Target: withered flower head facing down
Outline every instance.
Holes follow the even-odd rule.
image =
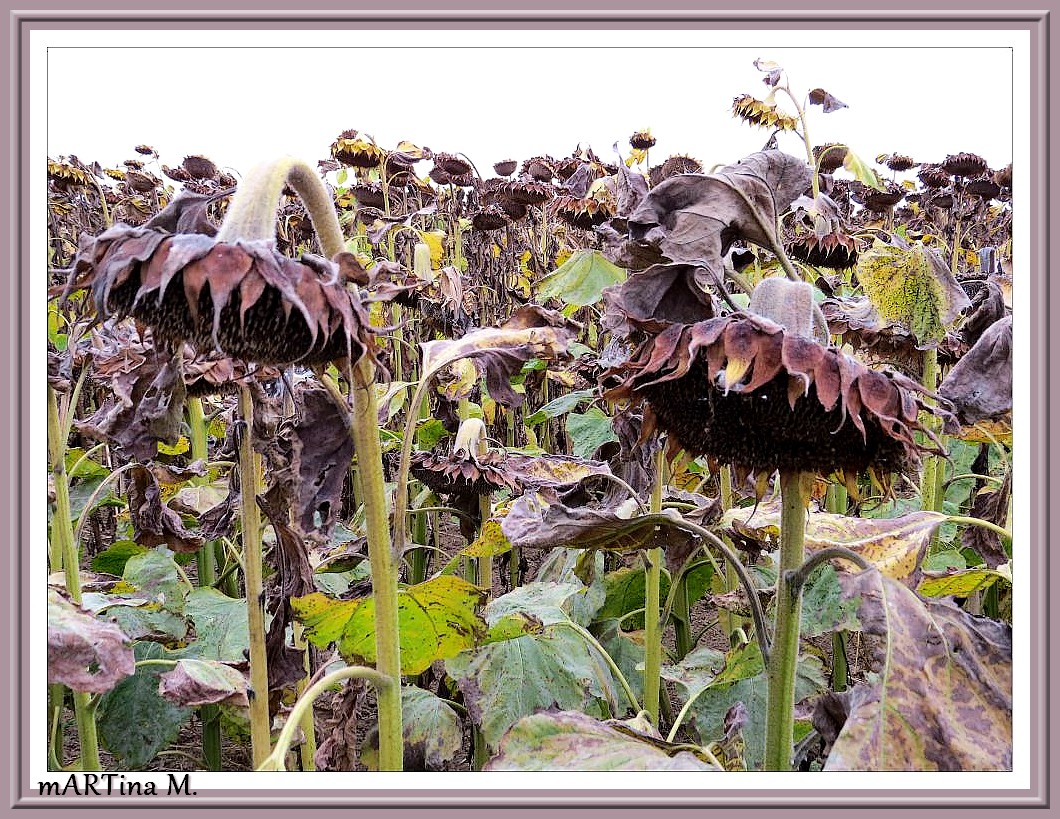
[[[461,176],[468,173],[472,170],[472,164],[463,158],[452,154],[442,152],[434,154],[433,158],[435,167],[440,169],[449,176]]]
[[[669,157],[660,165],[653,166],[649,171],[649,181],[652,187],[671,177],[687,173],[703,173],[704,169],[702,163],[691,157],[683,155],[675,155]]]
[[[732,465],[739,473],[806,472],[856,474],[870,468],[883,483],[890,473],[909,470],[917,465],[922,448],[914,436],[921,431],[937,443],[932,432],[921,425],[917,412],[927,409],[920,385],[901,375],[870,370],[856,360],[760,316],[735,314],[691,324],[676,324],[642,344],[630,361],[615,370],[626,379],[604,397],[647,402],[656,426],[666,431],[691,455],[705,455],[720,463]]]
[[[831,174],[842,166],[846,158],[848,151],[846,146],[833,143],[827,143],[813,148],[814,159],[819,163],[820,173]]]
[[[883,185],[884,190],[878,190],[869,186],[858,183],[854,188],[854,195],[856,200],[861,202],[870,210],[877,212],[884,212],[890,209],[904,198],[905,192],[901,186],[894,183],[885,181]]]
[[[330,147],[330,152],[332,157],[347,166],[366,168],[375,168],[385,159],[385,151],[368,139],[359,138],[356,130],[343,131]]]
[[[650,134],[649,130],[635,132],[630,138],[630,146],[636,150],[647,150],[654,146],[657,141],[655,137]]]
[[[792,131],[798,127],[798,119],[778,109],[776,105],[759,100],[749,95],[744,94],[734,99],[732,109],[733,115],[753,126]]]
[[[1011,189],[1012,185],[1012,164],[1010,164],[993,175],[993,181],[1001,187]]]
[[[992,177],[988,175],[970,180],[966,183],[965,190],[970,194],[985,199],[990,199],[995,198],[1001,194],[1001,187]]]
[[[947,172],[937,165],[923,165],[918,173],[918,178],[925,187],[935,189],[942,188],[948,186],[950,182]]]
[[[217,165],[203,155],[192,155],[184,158],[182,165],[183,169],[194,179],[216,179],[219,173]]]
[[[897,172],[902,172],[913,168],[916,164],[912,158],[904,155],[896,154],[885,154],[877,158],[877,161],[883,164],[891,170]]]
[[[351,357],[355,361],[371,351],[367,313],[358,296],[346,289],[340,259],[334,261],[306,254],[298,260],[279,255],[273,241],[221,241],[204,231],[204,212],[210,198],[184,194],[141,228],[119,223],[93,239],[83,235],[65,292],[90,287],[98,318],[132,316],[152,329],[155,340],[171,347],[186,341],[202,352],[215,350],[231,357],[262,364],[319,363]]]
[[[472,213],[471,218],[473,227],[478,230],[483,230],[487,231],[501,228],[509,224],[511,220],[507,213],[498,205],[488,205]]]
[[[158,156],[154,148],[148,145],[144,144],[139,145],[135,146],[134,150],[139,154],[147,156]]]
[[[820,236],[812,232],[798,236],[787,246],[788,253],[794,258],[814,266],[839,270],[849,269],[856,265],[858,257],[858,243],[853,237],[838,231],[833,231]]]
[[[514,173],[518,165],[517,160],[511,159],[500,161],[494,164],[493,169],[498,176],[505,177],[509,176]]]
[[[523,163],[521,173],[526,175],[535,181],[546,183],[550,182],[555,174],[555,161],[548,157],[539,156],[530,158]]]
[[[945,172],[953,176],[964,177],[978,176],[988,171],[988,166],[986,160],[979,156],[971,153],[962,152],[954,155],[950,155],[939,165]]]
[[[528,179],[521,179],[507,183],[500,188],[501,194],[510,201],[522,205],[537,205],[547,201],[553,197],[554,193],[553,187],[549,184]]]
[[[615,215],[614,208],[607,200],[594,198],[578,198],[571,196],[561,196],[556,199],[553,205],[556,215],[565,222],[575,227],[585,230],[591,230],[595,226],[601,224]]]

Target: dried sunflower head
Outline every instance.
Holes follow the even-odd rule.
[[[918,178],[925,187],[933,189],[938,189],[948,186],[950,183],[949,175],[939,165],[923,165],[918,173]]]
[[[859,184],[854,187],[853,191],[855,199],[863,204],[870,210],[877,212],[884,212],[893,207],[905,197],[905,191],[901,186],[886,180],[883,184],[884,190],[878,190],[867,185]]]
[[[965,186],[965,190],[970,194],[985,199],[990,199],[998,197],[1001,192],[1001,187],[989,174],[984,176],[974,179],[968,181]]]
[[[750,95],[745,94],[735,98],[732,107],[733,115],[753,126],[792,131],[798,127],[798,119],[778,109],[776,105],[757,99]]]
[[[798,236],[787,246],[788,253],[794,258],[816,267],[842,270],[854,267],[857,262],[859,249],[857,241],[852,237],[840,231],[833,231],[820,236],[814,233],[809,233]]]
[[[854,474],[871,469],[884,484],[889,474],[915,468],[922,448],[914,435],[922,431],[938,443],[917,417],[921,410],[941,412],[922,401],[920,385],[905,376],[872,370],[834,348],[824,346],[767,319],[752,315],[729,315],[692,324],[675,324],[643,343],[629,361],[612,371],[625,379],[604,397],[648,403],[656,426],[666,431],[691,455],[705,455],[719,463],[730,464],[741,473],[771,474],[774,470]]]
[[[560,196],[555,200],[553,207],[557,216],[565,222],[575,227],[585,230],[590,230],[615,215],[613,206],[606,199],[590,198],[578,198],[571,196]]]
[[[978,176],[987,172],[988,168],[986,160],[979,156],[971,153],[964,152],[953,155],[948,155],[939,166],[947,173],[953,176],[964,177]]]
[[[500,188],[501,195],[510,201],[520,205],[536,205],[541,204],[553,198],[554,192],[552,185],[527,178],[512,181],[507,183]]]
[[[500,206],[496,205],[488,205],[475,211],[471,215],[471,219],[473,227],[478,230],[495,230],[505,226],[511,222],[510,218]]]
[[[183,169],[194,179],[210,180],[218,178],[219,170],[215,163],[204,156],[200,155],[192,155],[184,158],[182,165]]]
[[[555,174],[555,161],[548,157],[539,156],[530,158],[523,163],[520,173],[537,182],[550,183]]]
[[[297,260],[280,255],[271,241],[220,242],[205,233],[176,232],[182,224],[197,224],[194,214],[206,208],[210,198],[184,194],[141,228],[119,223],[96,237],[83,236],[63,296],[77,289],[90,287],[98,318],[132,316],[152,329],[155,339],[170,347],[186,341],[202,352],[215,350],[231,357],[264,364],[319,363],[374,354],[367,314],[358,294],[346,289],[341,257],[333,261],[307,254]]]
[[[508,159],[506,160],[502,160],[494,164],[493,168],[496,174],[501,177],[509,176],[514,173],[519,163],[513,159]]]
[[[472,171],[472,164],[463,158],[452,154],[442,152],[434,154],[434,168],[440,168],[442,172],[448,176],[459,177]]]
[[[684,155],[675,155],[667,158],[661,165],[653,166],[649,171],[649,181],[652,187],[671,177],[687,173],[703,173],[704,169],[702,163],[691,157]]]
[[[846,146],[833,143],[827,143],[813,148],[814,160],[819,163],[819,168],[821,173],[828,174],[832,173],[842,166],[849,151]]]
[[[385,157],[385,152],[371,140],[363,138],[359,138],[357,130],[348,130],[341,133],[329,148],[332,157],[345,165],[353,167],[372,168],[378,167]]]
[[[1012,165],[1011,163],[1003,169],[995,173],[993,177],[994,182],[1003,188],[1007,188],[1011,189],[1012,185]]]
[[[651,135],[650,130],[636,131],[630,138],[629,142],[632,148],[636,150],[647,150],[654,146],[657,141],[655,137]]]
[[[904,155],[896,154],[885,154],[877,157],[877,162],[883,164],[891,170],[897,172],[902,172],[913,168],[916,164],[912,158]]]

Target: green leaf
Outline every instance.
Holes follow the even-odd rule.
[[[402,723],[406,754],[412,753],[423,758],[428,769],[441,769],[446,761],[453,759],[463,746],[463,729],[459,718],[451,706],[432,693],[413,686],[404,686],[401,691],[402,713]]]
[[[584,249],[575,252],[557,269],[540,280],[538,284],[538,298],[543,302],[550,298],[555,298],[569,305],[580,307],[596,303],[600,300],[602,291],[607,287],[625,281],[627,273],[624,269],[616,266],[599,251]]]
[[[584,414],[574,413],[569,414],[566,423],[566,431],[571,440],[573,451],[576,456],[582,458],[590,458],[600,446],[606,443],[619,441],[613,430],[611,418],[598,407],[590,407]]]
[[[89,480],[99,480],[110,474],[110,470],[90,458],[81,460],[85,450],[78,448],[70,448],[66,453],[64,460],[70,479],[77,478]],[[73,471],[74,464],[80,461],[80,465]]]
[[[890,243],[877,238],[870,249],[860,254],[856,269],[858,279],[884,324],[897,324],[909,331],[921,346],[933,345],[944,337],[947,328],[971,302],[938,254],[919,243],[907,244],[900,240]]]
[[[187,589],[180,578],[177,564],[173,560],[172,553],[163,545],[154,549],[129,557],[125,564],[122,577],[142,595],[156,601],[164,608],[172,612],[179,613],[184,610],[184,595]]]
[[[118,576],[122,576],[128,560],[134,556],[147,553],[147,549],[131,540],[118,540],[105,550],[94,557],[91,563],[92,571]]]
[[[667,742],[654,734],[633,730],[626,723],[604,722],[574,711],[547,711],[520,719],[500,741],[500,753],[487,764],[486,771],[706,771],[718,769],[681,746]]]
[[[608,715],[607,701],[616,701],[614,683],[606,664],[578,634],[561,626],[553,626],[540,633],[488,644],[463,652],[446,660],[446,670],[461,691],[471,719],[480,729],[488,745],[495,749],[506,731],[520,718],[550,707],[578,710],[590,715],[603,717]]]
[[[1005,582],[1011,585],[1011,572],[979,566],[973,568],[938,574],[926,574],[916,590],[924,597],[967,597],[977,591],[985,590],[999,581]]]
[[[546,404],[530,415],[526,417],[525,424],[531,427],[539,425],[547,420],[557,417],[577,408],[580,404],[593,399],[596,391],[588,389],[574,391],[560,396]]]
[[[624,616],[645,607],[646,572],[640,568],[621,568],[604,576],[605,599],[603,605],[596,616],[598,620],[622,619],[622,625],[627,630],[636,630],[644,627],[643,612],[629,617]],[[670,579],[664,573],[661,578],[661,599],[665,600],[669,592]]]
[[[110,488],[98,497],[91,510],[86,510],[86,506],[94,492],[98,489],[104,478],[100,477],[79,482],[71,486],[69,491],[70,503],[70,515],[72,521],[77,521],[87,512],[91,512],[104,507],[110,506],[119,508],[126,506],[125,502],[114,495]]]
[[[97,724],[100,740],[104,747],[114,755],[124,770],[142,770],[162,751],[177,739],[180,729],[192,715],[193,709],[177,706],[164,700],[159,693],[159,675],[167,669],[149,665],[139,669],[100,699],[97,711]],[[166,658],[166,651],[155,643],[137,643],[134,648],[137,660]]]
[[[476,558],[494,557],[511,551],[512,546],[501,530],[501,522],[492,519],[484,522],[478,538],[459,553],[465,556]]]
[[[845,598],[836,571],[832,565],[825,565],[813,573],[804,591],[800,631],[802,637],[815,637],[829,632],[861,630],[856,614],[859,601]]]
[[[185,612],[194,624],[197,637],[191,648],[198,659],[236,662],[245,660],[244,654],[249,648],[249,628],[247,622],[247,608],[245,599],[230,598],[214,588],[202,588],[193,590],[188,596]]]
[[[421,674],[436,660],[450,657],[475,644],[486,631],[486,626],[475,610],[484,595],[477,587],[460,578],[449,576],[441,576],[397,591],[402,674]],[[336,643],[340,653],[347,661],[373,663],[375,659],[374,597],[368,597],[346,601],[332,600],[319,593],[290,600],[295,617],[305,625],[307,639],[320,648]]]
[[[753,673],[762,668],[760,650],[755,642],[729,652],[722,659],[719,652],[708,649],[700,649],[691,653],[678,666],[663,668],[663,676],[680,684],[686,691],[685,699],[697,697],[690,710],[700,737],[704,742],[724,735],[724,720],[729,708],[741,701],[745,706],[749,719],[743,730],[746,744],[745,757],[748,770],[760,770],[764,755],[764,739],[767,710],[767,678],[765,672]],[[802,655],[798,661],[795,690],[796,703],[827,689],[822,660],[813,655]]]
[[[875,171],[863,160],[848,147],[843,161],[843,165],[846,170],[853,174],[857,180],[879,191],[884,191],[885,189]]]
[[[433,450],[440,440],[449,434],[440,420],[436,419],[430,419],[422,423],[417,427],[415,437],[417,450]]]

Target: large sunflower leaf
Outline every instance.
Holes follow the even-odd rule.
[[[826,770],[941,770],[1010,770],[1012,765],[1012,628],[1007,624],[973,616],[949,603],[925,601],[902,585],[872,570],[841,577],[846,594],[862,598],[859,614],[865,632],[884,638],[876,659],[877,679],[850,691],[844,702],[848,712],[826,762]]]
[[[888,576],[915,586],[923,553],[937,529],[947,519],[944,514],[928,511],[921,511],[890,519],[865,519],[827,513],[812,513],[807,516],[805,545],[808,552],[836,546],[850,549],[872,563]],[[781,513],[779,501],[762,502],[749,517],[747,509],[731,509],[722,517],[721,525],[741,536],[766,543],[778,541]],[[849,569],[853,564],[839,560],[836,565],[841,569]]]
[[[719,278],[724,275],[723,253],[734,239],[740,238],[768,248],[772,238],[763,228],[771,232],[778,218],[796,198],[810,188],[811,170],[805,162],[780,151],[772,150],[753,154],[710,175],[688,174],[676,176],[656,185],[628,219],[631,240],[655,247],[672,262],[704,267]]]
[[[614,683],[605,661],[573,630],[558,623],[538,633],[490,643],[461,653],[446,660],[446,670],[462,692],[469,714],[490,747],[496,749],[504,733],[518,720],[545,708],[555,707],[581,711],[592,716],[605,717],[610,712],[606,701],[615,699]]]
[[[969,299],[949,269],[936,252],[919,243],[908,244],[898,239],[893,243],[877,238],[870,249],[859,256],[856,272],[859,281],[883,321],[899,325],[910,331],[920,346],[935,346],[945,335],[946,330],[970,304]]]
[[[487,764],[485,770],[494,771],[704,771],[718,769],[692,753],[649,733],[639,731],[623,722],[610,721],[604,722],[574,711],[557,711],[551,710],[520,719],[505,735],[500,742],[500,753]]]
[[[750,643],[724,654],[708,647],[691,652],[678,666],[664,667],[662,675],[682,686],[685,701],[696,698],[690,710],[696,728],[703,741],[726,734],[726,717],[730,709],[738,703],[744,703],[748,721],[742,726],[745,744],[744,759],[748,770],[760,769],[764,756],[764,743],[767,703],[768,682],[757,643]],[[802,655],[798,661],[795,688],[796,703],[827,689],[822,661],[814,655]]]
[[[108,691],[135,671],[135,660],[128,638],[115,624],[103,622],[84,609],[67,600],[53,590],[48,592],[48,683],[62,683],[76,691],[99,693]]]
[[[483,599],[483,592],[463,579],[444,575],[398,590],[398,609],[402,674],[421,674],[436,660],[451,657],[475,644],[486,631],[486,625],[474,610]],[[375,602],[373,596],[351,600],[333,600],[318,592],[306,596],[291,598],[294,616],[306,626],[306,638],[321,648],[336,643],[341,655],[349,661],[372,663],[376,658],[375,635]]]
[[[544,301],[550,298],[557,298],[565,304],[581,307],[599,302],[603,289],[626,280],[626,271],[612,263],[597,250],[583,249],[574,252],[563,264],[538,282],[538,298]]]

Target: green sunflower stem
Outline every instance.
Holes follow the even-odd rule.
[[[210,704],[201,706],[203,754],[207,769],[213,771],[221,771],[221,728],[219,706]],[[208,435],[203,405],[200,397],[195,396],[187,398],[186,405],[188,416],[191,453],[193,461],[201,461],[205,463],[208,459]],[[209,540],[197,551],[196,558],[198,583],[200,587],[212,587],[217,579],[215,552],[215,542]]]
[[[661,574],[663,555],[661,547],[646,551],[645,612],[645,652],[643,686],[643,708],[648,714],[653,725],[658,726],[661,685],[662,636],[661,607]],[[662,493],[665,480],[665,461],[664,448],[660,447],[656,457],[656,474],[650,502],[651,513],[660,513],[662,506]]]
[[[942,507],[942,501],[937,492],[940,486],[937,474],[943,469],[940,457],[936,455],[927,455],[924,464],[921,486],[921,507],[923,511],[940,511]],[[937,391],[939,374],[938,357],[937,347],[930,347],[923,353],[923,370],[922,383],[925,389],[932,394]],[[933,430],[937,425],[933,415],[925,421],[925,426]]]
[[[239,469],[241,500],[241,518],[244,558],[244,577],[248,618],[250,677],[250,712],[252,759],[254,767],[261,765],[271,752],[268,672],[265,629],[263,574],[263,551],[261,517],[257,502],[259,479],[259,459],[253,448],[254,401],[249,387],[245,384],[240,386],[240,411],[245,427],[239,446]]]
[[[400,686],[401,676],[398,608],[398,570],[400,557],[391,541],[390,520],[387,510],[381,448],[378,431],[378,413],[374,368],[367,359],[363,359],[354,367],[350,392],[353,408],[351,432],[356,450],[364,504],[375,613],[376,669],[394,684],[379,689],[377,695],[379,739],[379,771],[401,771],[403,764],[403,742]],[[404,484],[400,484],[396,496],[406,495]]]
[[[795,578],[803,563],[808,489],[813,474],[796,471],[781,472],[782,515],[781,520],[780,549],[776,597],[776,618],[770,658],[767,665],[768,695],[764,766],[765,771],[790,771],[793,746],[795,686],[799,644],[802,592],[801,584]]]
[[[63,569],[67,593],[76,604],[80,605],[82,601],[78,544],[72,527],[68,474],[65,466],[70,419],[76,403],[76,391],[65,405],[61,419],[56,393],[49,384],[47,394],[47,414],[49,457],[55,492],[55,509],[49,542],[49,557],[52,571]],[[73,691],[73,701],[80,752],[80,769],[86,771],[102,771],[94,709],[90,693]],[[82,514],[88,514],[90,510],[86,509]]]

